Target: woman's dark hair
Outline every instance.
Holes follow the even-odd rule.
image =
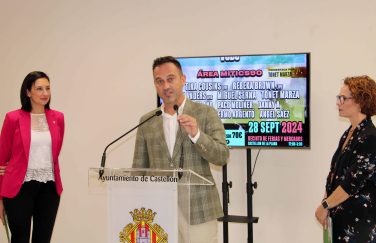
[[[368,116],[372,116],[376,114],[376,84],[374,80],[368,76],[364,75],[361,76],[348,77],[344,79],[344,84],[348,86],[353,98],[354,98],[355,102],[359,104],[361,109],[362,113]]]
[[[46,80],[50,81],[49,77],[44,72],[38,71],[33,71],[28,74],[25,78],[22,84],[20,92],[21,108],[23,110],[30,112],[32,108],[30,98],[27,94],[28,90],[30,93],[32,85],[39,79],[42,78],[48,79]],[[45,106],[46,109],[49,109],[50,102],[51,98]]]

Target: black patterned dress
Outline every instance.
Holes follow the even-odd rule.
[[[370,118],[365,118],[357,127],[354,131],[352,136],[344,149],[342,148],[350,129],[346,130],[340,140],[339,145],[332,159],[330,172],[327,178],[326,190],[328,196],[340,185],[350,196],[348,199],[329,211],[333,221],[333,242],[364,243],[376,243],[376,129]]]

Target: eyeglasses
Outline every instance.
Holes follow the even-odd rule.
[[[340,104],[344,104],[346,100],[353,99],[353,97],[347,97],[343,95],[338,95],[337,94],[336,99]]]

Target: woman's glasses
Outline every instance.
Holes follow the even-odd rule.
[[[337,94],[336,99],[340,104],[344,104],[346,100],[353,99],[353,97],[349,97],[342,95],[338,95]]]

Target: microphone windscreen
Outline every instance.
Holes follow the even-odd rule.
[[[156,116],[160,116],[162,113],[162,111],[161,110],[157,110],[155,113]]]
[[[175,104],[173,107],[176,112],[177,112],[179,107],[177,107],[179,106]]]

